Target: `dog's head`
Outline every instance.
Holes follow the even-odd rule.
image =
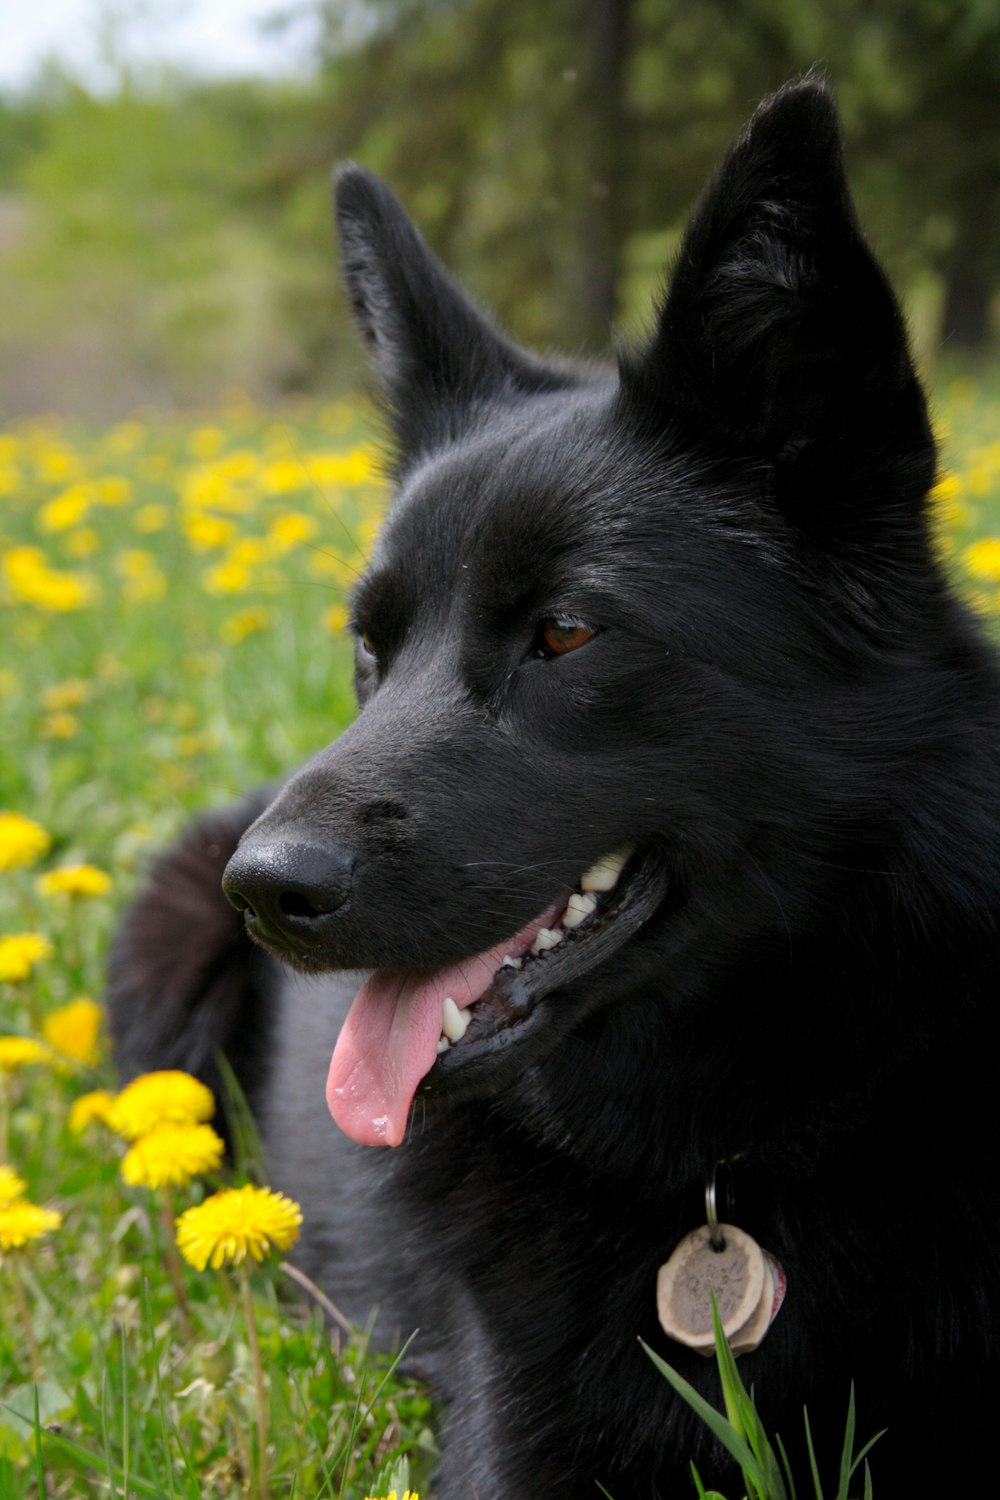
[[[707,188],[690,224],[652,339],[611,374],[538,359],[506,340],[451,281],[386,187],[355,166],[338,175],[335,201],[349,296],[380,375],[396,445],[396,498],[353,607],[360,717],[298,773],[244,839],[224,882],[255,939],[304,970],[370,969],[334,1054],[328,1095],[336,1118],[358,1140],[399,1144],[416,1090],[452,1098],[509,1089],[534,1069],[571,1070],[634,1015],[640,1037],[678,1025],[731,971],[767,973],[840,890],[884,816],[884,782],[867,774],[859,730],[882,731],[908,634],[924,640],[940,591],[923,507],[935,457],[898,307],[860,233],[844,179],[836,111],[825,84],[811,78],[785,88],[759,109]],[[556,1043],[571,1033],[590,1042],[559,1062]]]

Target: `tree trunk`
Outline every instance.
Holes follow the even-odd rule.
[[[626,234],[627,144],[626,92],[632,0],[585,0],[584,19],[587,31],[589,85],[586,92],[588,151],[587,196],[582,209],[582,305],[579,311],[581,344],[586,348],[605,351],[617,310],[622,248]]]
[[[947,347],[968,350],[979,350],[987,343],[990,331],[990,309],[992,288],[984,278],[971,269],[958,263],[949,267],[946,280],[946,290],[941,332],[942,343]]]

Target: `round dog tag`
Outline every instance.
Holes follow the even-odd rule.
[[[772,1254],[764,1249],[763,1253],[768,1272],[759,1305],[751,1319],[730,1337],[730,1346],[735,1357],[752,1352],[759,1346],[774,1320],[783,1302],[787,1286],[784,1270]]]
[[[746,1324],[755,1320],[766,1302],[768,1314],[774,1298],[774,1288],[764,1254],[752,1237],[733,1225],[718,1225],[724,1247],[713,1249],[711,1233],[707,1225],[687,1234],[659,1270],[657,1281],[657,1312],[663,1330],[672,1338],[692,1348],[711,1352],[714,1344],[710,1293],[714,1293],[720,1319],[727,1339],[743,1331]]]

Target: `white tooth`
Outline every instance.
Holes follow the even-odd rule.
[[[537,934],[531,948],[532,953],[540,953],[556,946],[563,940],[563,933],[556,929],[542,928]]]
[[[570,895],[565,912],[561,920],[564,928],[573,929],[579,926],[596,908],[598,901],[596,893],[591,892],[584,895],[575,892]]]
[[[464,1035],[470,1020],[468,1012],[459,1009],[452,997],[447,997],[444,1001],[442,1027],[443,1035],[452,1043],[459,1041]]]
[[[447,1037],[442,1035],[437,1044],[437,1054],[441,1055],[445,1052],[450,1049],[451,1044]]]
[[[515,970],[521,970],[523,960],[509,954],[504,956],[501,964],[501,968],[507,968]]]
[[[582,892],[607,892],[614,888],[626,863],[632,852],[631,848],[626,848],[603,857],[584,873],[579,882]]]

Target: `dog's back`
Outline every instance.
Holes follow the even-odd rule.
[[[736,1186],[736,1220],[788,1275],[784,1306],[745,1366],[766,1421],[801,1460],[801,1404],[807,1402],[823,1472],[835,1473],[851,1379],[863,1435],[888,1427],[871,1460],[879,1500],[986,1485],[989,1415],[998,1380],[997,1133],[990,1039],[1000,881],[1000,688],[994,655],[942,576],[927,505],[935,452],[897,305],[859,232],[842,173],[836,115],[824,85],[809,78],[762,105],[695,211],[653,339],[612,378],[534,359],[499,336],[446,277],[385,187],[355,168],[340,178],[338,210],[349,293],[384,382],[397,448],[397,501],[355,602],[360,718],[278,791],[201,822],[163,862],[124,926],[112,966],[111,1015],[126,1070],[176,1063],[205,1074],[219,1049],[234,1059],[263,1122],[274,1180],[304,1201],[306,1263],[359,1316],[379,1301],[385,1327],[421,1328],[416,1354],[448,1406],[439,1499],[529,1500],[600,1480],[617,1499],[687,1493],[692,1457],[706,1479],[728,1473],[710,1439],[636,1346],[639,1334],[713,1399],[714,1370],[658,1326],[656,1272],[704,1217],[704,1185],[722,1161]],[[270,954],[252,963],[244,926]]]

